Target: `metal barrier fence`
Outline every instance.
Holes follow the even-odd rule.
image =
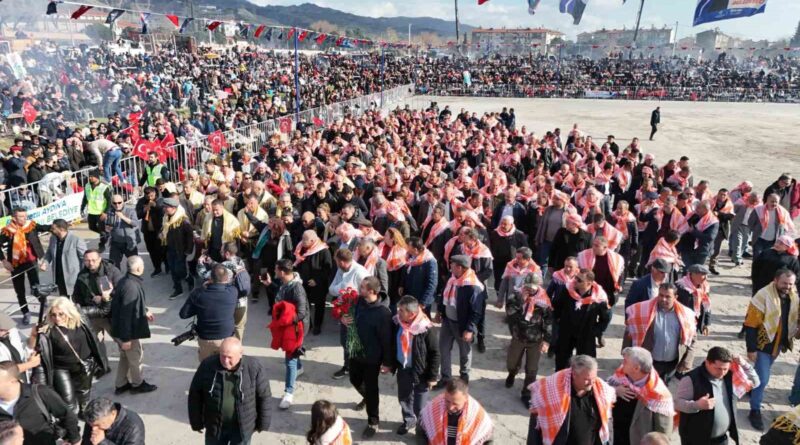
[[[464,85],[417,85],[417,94],[436,96],[501,97],[532,98],[576,98],[599,99],[638,100],[706,101],[727,102],[757,102],[800,103],[800,89],[765,89],[743,88],[688,87],[630,86],[616,86],[566,87],[550,84],[532,85],[504,84],[496,85],[474,84],[468,87]]]

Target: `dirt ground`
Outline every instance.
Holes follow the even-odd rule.
[[[734,186],[741,180],[750,179],[760,191],[785,170],[800,175],[800,131],[797,127],[800,110],[796,105],[661,102],[663,123],[654,142],[643,140],[644,151],[654,154],[659,165],[671,157],[689,155],[697,178],[709,179],[713,188]],[[157,318],[151,326],[153,337],[144,343],[146,380],[160,387],[152,394],[113,396],[113,374],[96,382],[94,394],[112,397],[142,415],[147,427],[147,444],[202,444],[202,435],[191,431],[187,423],[186,392],[197,364],[196,343],[190,342],[176,348],[168,340],[186,329],[187,322],[177,317],[184,298],[169,302],[170,280],[163,275],[146,281],[148,303]],[[366,413],[352,410],[360,398],[347,380],[331,380],[331,375],[343,364],[336,323],[327,318],[322,335],[308,337],[304,369],[295,390],[295,404],[288,412],[276,409],[283,392],[284,369],[282,353],[269,348],[267,304],[263,301],[250,306],[245,340],[246,354],[260,358],[271,380],[273,414],[270,432],[255,434],[252,444],[302,444],[310,422],[310,405],[321,397],[333,401],[353,430],[355,442],[360,442],[360,432],[366,425]],[[649,135],[649,114],[656,104],[647,102],[518,99],[438,98],[439,105],[449,104],[456,112],[462,107],[479,112],[500,110],[504,105],[516,108],[517,122],[540,134],[559,126],[566,133],[576,121],[583,130],[602,140],[606,134],[615,134],[622,148],[636,135],[644,139]],[[523,379],[520,375],[513,390],[504,388],[506,347],[510,338],[499,311],[490,305],[487,316],[487,352],[474,355],[470,392],[491,414],[495,424],[495,444],[524,444],[528,427],[527,411],[518,398]],[[699,364],[709,347],[720,344],[744,354],[744,342],[736,338],[749,297],[749,262],[735,270],[725,257],[721,263],[722,276],[712,278],[712,332],[699,340],[695,364]],[[765,399],[764,411],[767,422],[788,408],[786,397],[791,386],[798,359],[796,352],[782,355],[772,368],[773,373]],[[413,443],[410,437],[402,438],[394,434],[401,420],[394,378],[381,376],[381,430],[371,443]],[[607,337],[607,346],[599,351],[600,375],[606,377],[619,365],[623,316],[618,303]],[[744,444],[756,444],[759,436],[752,431],[746,419],[747,402],[739,401],[738,423]],[[17,308],[10,281],[0,284],[0,310],[11,311]],[[553,359],[541,358],[539,375],[553,373]],[[96,245],[96,236],[83,227],[75,229]],[[117,349],[109,340],[112,366],[116,371]],[[436,99],[424,98],[411,101],[417,107]],[[148,278],[152,269],[145,255]],[[50,273],[42,273],[43,281],[50,278]],[[672,443],[679,443],[675,432]]]

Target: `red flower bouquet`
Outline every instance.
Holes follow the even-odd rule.
[[[360,298],[357,291],[349,287],[340,291],[340,296],[333,301],[332,315],[336,320],[341,320],[343,316],[347,315],[353,320],[347,327],[346,347],[349,357],[358,357],[363,354],[364,349],[359,337],[355,323],[355,309],[359,299]]]

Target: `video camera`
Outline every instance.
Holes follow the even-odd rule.
[[[58,292],[58,286],[55,284],[40,284],[32,286],[33,293],[36,298],[41,301],[41,300],[45,299],[54,293]]]
[[[197,336],[196,324],[192,324],[189,330],[174,337],[174,338],[170,339],[174,346],[178,346],[187,341],[195,339]]]

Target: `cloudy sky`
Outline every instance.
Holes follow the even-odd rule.
[[[559,30],[573,37],[578,33],[603,27],[612,28],[631,27],[635,26],[636,15],[640,1],[629,0],[623,5],[623,0],[589,0],[582,22],[577,26],[572,25],[572,17],[558,13],[558,0],[542,0],[535,16],[527,14],[527,0],[492,0],[481,6],[477,6],[477,0],[459,0],[460,20],[469,25],[488,27],[546,27]],[[691,23],[697,0],[646,0],[642,21],[644,26],[680,23],[678,33],[682,37],[716,27],[727,33],[742,37],[773,40],[792,36],[800,19],[800,0],[768,0],[766,13],[752,17],[717,22],[692,28]],[[276,4],[285,5],[309,2],[361,15],[376,17],[405,16],[428,16],[453,20],[453,0],[249,0],[257,4]]]

